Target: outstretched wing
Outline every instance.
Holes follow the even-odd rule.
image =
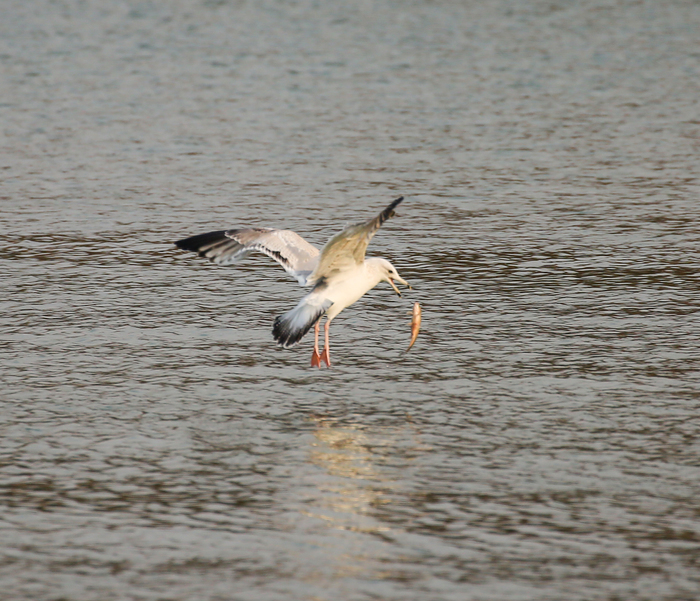
[[[318,263],[308,279],[309,283],[314,283],[336,272],[351,268],[363,262],[368,244],[384,222],[393,216],[395,207],[403,201],[404,197],[400,197],[395,200],[376,217],[360,224],[350,226],[329,240],[322,250]]]
[[[219,265],[228,265],[238,263],[254,251],[262,252],[276,261],[302,285],[306,285],[308,277],[317,265],[320,251],[293,231],[267,228],[249,228],[243,229],[211,232],[194,236],[175,242],[176,246],[181,249],[195,252]]]

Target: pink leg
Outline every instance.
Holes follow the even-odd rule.
[[[330,322],[326,321],[324,328],[325,333],[325,337],[323,354],[321,358],[326,364],[329,367],[331,367],[330,355],[329,348],[330,350],[329,339],[329,330]]]
[[[314,329],[315,339],[314,344],[314,348],[311,361],[311,366],[321,367],[319,349],[318,345],[319,337],[320,324],[320,320],[317,321]]]

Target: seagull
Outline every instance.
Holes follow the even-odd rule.
[[[293,231],[258,227],[210,232],[193,236],[174,242],[178,248],[194,252],[219,266],[238,263],[254,251],[262,252],[276,261],[303,286],[311,288],[311,292],[304,296],[294,308],[275,318],[272,333],[277,343],[285,349],[297,344],[313,326],[315,335],[311,366],[321,367],[321,361],[331,367],[329,336],[330,323],[339,313],[381,282],[388,282],[400,297],[401,293],[395,282],[411,287],[399,274],[390,262],[382,258],[365,258],[367,246],[380,227],[395,214],[394,210],[404,199],[400,196],[374,218],[348,227],[330,239],[321,251]],[[320,321],[325,314],[326,318],[324,329],[325,337],[323,354],[319,352]]]

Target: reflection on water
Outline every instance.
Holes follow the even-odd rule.
[[[317,494],[309,507],[301,511],[315,520],[321,520],[327,528],[375,536],[390,529],[370,517],[372,507],[384,502],[382,493],[374,484],[380,477],[372,462],[372,453],[366,448],[367,438],[355,427],[340,428],[319,420],[314,435],[316,439],[310,458],[312,463],[325,471],[332,478],[319,481]],[[345,554],[334,557],[333,576],[339,579],[350,578],[375,577],[370,566],[371,558],[364,549],[350,547]]]
[[[0,146],[0,260],[3,266],[0,473],[3,594],[12,599],[232,599],[243,601],[303,599],[489,600],[690,599],[698,598],[698,465],[700,240],[697,233],[698,163],[698,9],[694,3],[516,2],[250,3],[177,0],[167,3],[6,3],[0,23],[0,104],[4,141]],[[276,349],[270,333],[272,319],[295,304],[304,292],[265,257],[252,257],[238,268],[222,269],[176,252],[171,241],[208,229],[262,224],[293,229],[317,245],[401,194],[407,199],[370,245],[370,254],[387,257],[416,288],[398,300],[386,285],[369,293],[334,322],[334,367],[309,371],[310,340],[291,350]],[[424,307],[422,332],[412,353],[404,353],[410,333],[408,313],[416,300]]]
[[[322,475],[317,472],[313,479],[316,489],[306,500],[301,509],[303,514],[330,531],[350,532],[369,537],[375,542],[369,547],[365,544],[350,545],[343,554],[332,556],[334,577],[340,579],[396,579],[400,581],[411,581],[415,579],[403,563],[416,554],[407,551],[406,556],[397,562],[387,551],[398,533],[393,525],[383,517],[396,511],[395,504],[400,503],[405,493],[405,475],[418,456],[431,450],[423,444],[409,420],[403,428],[390,427],[366,433],[359,424],[341,424],[336,420],[314,417],[314,440],[309,458],[312,465],[322,470]],[[420,520],[423,516],[416,514],[412,520]]]
[[[383,486],[387,486],[380,473],[373,464],[373,453],[367,448],[368,442],[367,437],[356,427],[339,428],[330,422],[319,420],[314,435],[317,440],[311,454],[311,462],[326,471],[328,475],[333,477],[333,484],[319,486],[319,496],[322,500],[317,509],[316,517],[325,521],[329,527],[375,534],[389,529],[373,522],[369,517],[372,508],[388,501],[374,484],[379,483]]]

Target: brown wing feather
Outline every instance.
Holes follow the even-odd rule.
[[[370,220],[356,225],[350,226],[329,240],[322,250],[318,265],[309,277],[309,282],[317,281],[333,272],[349,268],[364,261],[366,250],[372,238],[384,223],[395,214],[394,208],[403,201],[404,197],[400,197],[395,200],[378,215]]]

